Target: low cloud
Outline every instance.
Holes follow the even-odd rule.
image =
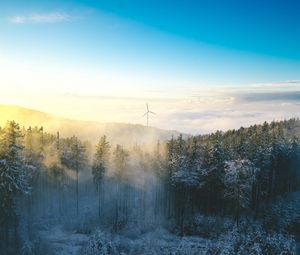
[[[178,130],[193,134],[204,133],[209,133],[218,130],[225,130],[238,128],[242,126],[246,127],[255,124],[263,123],[265,121],[281,120],[291,118],[295,118],[300,117],[300,85],[299,81],[283,81],[285,82],[268,83],[234,87],[224,87],[216,88],[210,91],[204,92],[200,90],[190,94],[187,100],[176,105],[171,112],[165,114],[160,122],[167,128],[174,125]]]
[[[11,96],[6,89],[6,94],[0,95],[0,101],[7,102],[11,98],[10,103],[22,105],[72,119],[89,120],[104,122],[120,122],[140,124],[146,125],[147,121],[143,115],[146,109],[146,102],[156,115],[151,115],[149,121],[150,125],[166,129],[175,129],[184,133],[201,134],[209,133],[218,130],[225,130],[248,126],[266,121],[280,120],[300,117],[300,84],[297,80],[270,84],[241,85],[236,87],[188,88],[156,89],[142,88],[115,88],[111,90],[105,86],[101,87],[101,91],[93,93],[91,88],[81,93],[76,91],[72,93],[41,93],[34,91],[30,94],[27,105],[23,104],[25,92],[19,89],[11,91]]]
[[[200,134],[209,133],[218,130],[225,130],[238,128],[242,126],[246,127],[255,124],[263,123],[265,121],[281,120],[296,117],[300,117],[300,89],[299,82],[279,82],[274,84],[265,84],[234,87],[226,87],[207,89],[195,88],[191,89],[187,88],[169,90],[143,91],[125,91],[121,90],[117,93],[105,94],[101,93],[97,94],[63,94],[61,98],[61,102],[72,101],[76,105],[80,106],[76,113],[80,112],[80,109],[85,109],[86,113],[73,117],[80,119],[83,115],[88,119],[92,119],[96,116],[101,116],[104,122],[108,121],[111,122],[115,121],[145,124],[146,120],[142,116],[145,110],[145,103],[149,103],[150,108],[157,114],[150,117],[150,125],[160,127],[166,129],[175,129],[185,133]],[[74,112],[74,105],[70,109],[70,113]]]
[[[289,92],[275,92],[253,93],[242,94],[238,96],[240,99],[241,100],[249,102],[262,101],[299,101],[300,103],[300,91],[293,91]]]
[[[243,112],[231,109],[217,109],[215,110],[200,111],[198,112],[184,111],[176,113],[171,114],[170,116],[172,119],[181,120],[198,120],[200,119],[205,120],[209,120],[217,118],[230,118],[234,119],[249,118],[257,118],[263,113],[256,111],[243,111]]]
[[[54,12],[50,13],[42,13],[44,14],[39,13],[30,15],[14,16],[8,18],[11,23],[18,24],[37,23],[56,23],[60,22],[69,21],[73,19],[73,17],[67,13],[63,12]]]

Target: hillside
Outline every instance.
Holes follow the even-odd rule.
[[[75,135],[82,139],[87,139],[93,142],[97,141],[99,137],[105,134],[112,143],[117,143],[131,145],[136,144],[146,144],[154,142],[158,140],[166,140],[171,138],[172,136],[177,137],[180,133],[173,130],[165,130],[153,127],[148,127],[138,124],[116,123],[105,123],[90,121],[73,120],[60,117],[39,111],[17,106],[7,105],[0,105],[0,125],[3,126],[9,120],[14,120],[22,126],[28,127],[31,126],[43,126],[46,132],[54,133],[58,130],[62,137]]]

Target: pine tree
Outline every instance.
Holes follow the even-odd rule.
[[[100,206],[101,201],[100,192],[101,182],[102,182],[104,175],[107,170],[109,162],[109,153],[110,147],[109,143],[106,139],[106,136],[102,136],[104,137],[101,137],[99,142],[96,147],[96,151],[94,155],[93,163],[92,168],[93,179],[96,185],[98,193],[98,214],[100,218],[101,207],[100,209]]]
[[[251,195],[253,184],[256,180],[257,168],[253,164],[253,163],[248,160],[237,160],[233,161],[225,161],[225,180],[224,182],[226,187],[224,197],[232,202],[235,208],[235,218],[237,227],[239,223],[241,210],[250,208],[251,202]]]
[[[222,204],[222,196],[224,188],[224,165],[226,160],[228,156],[225,152],[218,136],[217,140],[213,139],[212,143],[205,147],[204,150],[203,163],[203,167],[201,173],[201,185],[203,190],[207,195],[206,208],[207,212],[216,211]]]
[[[61,215],[63,211],[64,189],[66,182],[66,174],[64,166],[62,165],[61,158],[61,153],[60,139],[59,132],[57,132],[56,137],[55,139],[53,136],[53,140],[49,146],[48,144],[47,153],[47,157],[46,157],[48,162],[47,165],[48,174],[55,188],[58,193],[58,197],[57,198],[59,206],[59,212]]]
[[[0,148],[0,210],[0,225],[5,226],[6,232],[6,239],[8,239],[8,229],[9,225],[12,221],[16,222],[15,205],[15,198],[17,194],[28,194],[30,190],[29,182],[30,176],[30,171],[33,169],[28,165],[27,165],[22,153],[23,148],[22,143],[22,134],[18,124],[13,121],[9,121],[6,125],[1,133]]]
[[[116,231],[120,230],[123,224],[125,219],[120,217],[120,209],[123,214],[122,216],[127,216],[127,194],[128,168],[128,162],[129,154],[121,145],[117,145],[114,151],[113,152],[113,165],[115,177],[116,185],[116,196],[115,215],[114,230]]]
[[[85,146],[79,141],[77,137],[73,136],[67,140],[67,145],[66,149],[65,147],[61,156],[61,161],[63,165],[64,165],[71,170],[75,171],[76,175],[76,214],[78,217],[79,213],[79,171],[80,171],[86,166],[87,162],[87,158]]]
[[[115,172],[115,175],[118,180],[124,181],[127,179],[128,161],[129,154],[121,145],[117,145],[113,153],[113,164]]]

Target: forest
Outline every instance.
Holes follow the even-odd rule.
[[[165,141],[154,141],[150,144],[136,144],[132,147],[125,144],[112,144],[104,135],[97,141],[85,141],[75,137],[60,137],[59,129],[56,134],[49,133],[42,127],[21,127],[14,121],[9,121],[0,130],[0,254],[18,254],[25,255],[80,254],[84,255],[101,254],[190,254],[297,254],[300,240],[300,119],[294,119],[260,124],[235,130],[219,131],[210,134],[185,137],[181,135]]]

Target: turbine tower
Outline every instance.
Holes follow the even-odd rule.
[[[154,114],[155,116],[155,113],[149,110],[148,103],[146,103],[146,111],[142,117],[147,116],[147,128],[149,125],[149,114]]]

